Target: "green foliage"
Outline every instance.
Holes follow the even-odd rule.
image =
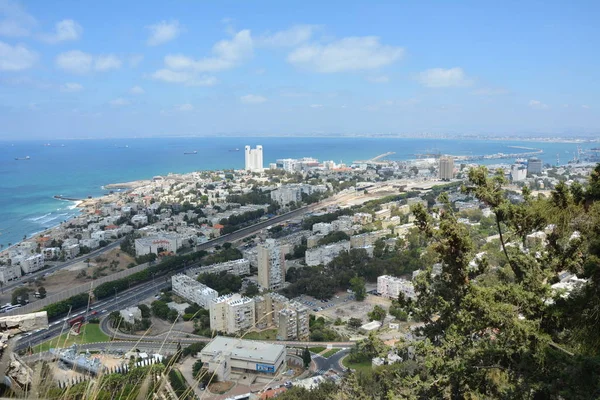
[[[19,287],[12,292],[11,299],[11,303],[14,305],[20,304],[22,305],[26,304],[26,301],[29,300],[29,292],[32,290],[27,287]]]
[[[337,242],[339,241],[350,240],[350,238],[345,232],[341,231],[335,231],[326,235],[318,241],[318,245],[321,246]]]
[[[249,282],[243,294],[246,296],[251,298],[256,296],[260,293],[259,291],[259,287],[255,284],[253,282]]]
[[[156,300],[151,303],[151,307],[152,313],[155,317],[165,320],[169,319],[169,311],[171,311],[168,306],[166,302],[160,300]]]
[[[217,291],[221,295],[239,292],[242,284],[242,278],[239,276],[230,274],[224,271],[219,272],[221,273],[203,273],[198,276],[198,281]]]
[[[312,358],[311,359],[311,354],[308,348],[306,347],[305,347],[302,354],[302,359],[304,364],[304,368],[306,368],[310,365]]]
[[[368,316],[371,321],[378,321],[382,322],[385,318],[387,314],[386,310],[381,307],[382,306],[376,305],[375,305],[372,311],[368,313]]]
[[[304,219],[302,224],[302,228],[306,230],[312,230],[313,225],[317,223],[329,223],[335,221],[339,217],[343,215],[351,215],[355,212],[349,209],[342,209],[332,213],[316,216],[312,216]]]
[[[363,322],[361,319],[353,317],[351,317],[348,321],[347,325],[349,328],[356,329],[360,328],[363,324]]]
[[[228,218],[223,218],[220,222],[224,227],[221,233],[226,234],[231,233],[257,220],[265,215],[265,211],[262,209],[252,211],[248,211],[242,214],[237,215],[233,215]],[[274,212],[275,210],[271,211]]]
[[[89,296],[86,292],[78,295],[73,296],[65,300],[55,303],[49,305],[41,309],[41,311],[46,311],[49,319],[53,319],[59,317],[66,316],[70,309],[75,310],[84,307],[88,306]]]
[[[208,265],[230,261],[231,261],[243,258],[243,254],[239,250],[235,248],[230,246],[226,246],[226,242],[223,247],[217,252],[207,255],[202,261],[202,265]]]
[[[179,399],[185,400],[189,399],[191,400],[195,398],[192,390],[189,390],[188,386],[182,374],[178,370],[173,368],[169,371],[168,375],[171,386]]]
[[[205,347],[206,343],[202,342],[199,342],[191,344],[183,349],[182,353],[184,357],[191,356],[189,355],[193,356],[200,352]]]
[[[350,287],[354,294],[357,301],[362,301],[364,300],[366,296],[366,292],[365,281],[363,278],[357,277],[355,277],[350,280]]]
[[[151,316],[151,311],[150,307],[145,304],[139,304],[138,307],[139,308],[141,312],[142,318],[150,318]]]

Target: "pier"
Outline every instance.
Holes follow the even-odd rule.
[[[357,164],[366,164],[364,163],[371,164],[375,164],[381,161],[378,161],[390,155],[397,154],[394,152],[386,152],[388,153],[381,154],[369,160],[361,160],[355,161],[352,163]]]
[[[58,195],[56,195],[52,197],[58,200],[65,201],[83,201],[84,199],[75,198]]]
[[[537,150],[533,151],[520,153],[498,153],[490,155],[484,155],[462,156],[454,156],[455,161],[471,161],[493,159],[503,159],[520,158],[531,157],[539,155],[543,153],[543,150]]]

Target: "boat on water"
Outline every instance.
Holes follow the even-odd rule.
[[[233,152],[240,151],[239,148],[234,148],[236,149],[231,149],[228,151]]]
[[[27,157],[16,157],[15,160],[30,160],[30,156],[25,156]]]
[[[190,152],[184,152],[184,155],[188,155],[197,154],[197,151],[194,151]]]

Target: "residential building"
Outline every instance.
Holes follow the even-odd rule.
[[[536,157],[533,157],[528,159],[527,166],[527,174],[528,176],[535,175],[541,175],[542,171],[542,160]]]
[[[194,279],[198,277],[198,275],[205,273],[218,273],[225,272],[233,275],[242,276],[250,274],[250,261],[244,258],[240,259],[231,261],[193,268],[186,271],[186,274]]]
[[[245,170],[253,172],[262,172],[264,168],[263,167],[263,148],[260,144],[254,149],[247,145],[245,147]]]
[[[258,284],[266,290],[277,290],[283,287],[285,280],[285,259],[280,247],[274,239],[267,239],[265,243],[258,246]]]
[[[22,273],[21,268],[19,265],[6,265],[0,267],[0,281],[3,285],[10,281],[18,278],[21,277]]]
[[[308,308],[297,302],[290,302],[287,307],[278,312],[278,330],[277,339],[287,341],[308,341],[310,336],[309,321],[309,312]]]
[[[405,297],[414,299],[416,297],[414,289],[413,283],[407,280],[400,278],[384,275],[378,277],[377,282],[377,291],[381,296],[394,299],[398,298],[399,294],[402,293]]]
[[[454,161],[453,157],[449,156],[440,157],[438,165],[438,178],[442,180],[449,180],[453,179],[454,175]]]
[[[253,299],[239,295],[237,292],[236,294],[225,295],[212,300],[209,307],[210,313],[210,326],[211,330],[233,334],[253,328],[255,323],[255,307]]]
[[[379,230],[358,235],[354,235],[350,237],[350,243],[352,248],[369,246],[374,245],[377,240],[391,234],[391,230],[386,229],[382,230]]]
[[[44,267],[44,254],[36,254],[31,256],[24,255],[20,255],[11,259],[12,265],[16,265],[20,266],[21,270],[22,270],[23,274],[26,274],[38,271]]]
[[[525,180],[527,176],[527,168],[521,164],[515,164],[511,166],[511,178],[512,182],[517,182]]]
[[[135,244],[136,256],[140,256],[152,253],[157,254],[157,255],[162,252],[169,252],[176,253],[181,246],[181,241],[179,236],[171,234],[157,234],[159,235],[154,235],[136,239]]]
[[[213,340],[204,347],[200,353],[200,359],[207,367],[210,374],[215,373],[220,381],[225,381],[230,380],[230,375],[232,372],[240,374],[244,374],[249,372],[254,373],[274,375],[284,368],[286,361],[287,351],[284,345],[273,344],[260,341],[253,341],[220,336],[216,336]]]
[[[189,301],[197,304],[201,307],[208,309],[210,305],[210,302],[218,297],[218,292],[215,290],[193,279],[186,275],[180,274],[172,276],[172,289],[175,294]]]
[[[306,250],[305,257],[305,261],[308,266],[325,265],[332,261],[337,255],[343,251],[349,251],[351,246],[350,245],[350,241],[341,241],[339,242],[333,243],[325,246],[321,246],[312,248]]]

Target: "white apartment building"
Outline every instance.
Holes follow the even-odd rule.
[[[64,246],[63,244],[63,251],[66,259],[72,259],[78,256],[80,252],[80,245],[78,244],[70,244],[72,245]]]
[[[391,234],[391,230],[385,229],[384,230],[380,230],[366,233],[358,235],[354,235],[350,237],[350,243],[352,248],[369,246],[374,245],[377,240]]]
[[[91,239],[83,239],[80,241],[80,245],[88,248],[91,250],[99,248],[99,240],[89,238]]]
[[[211,330],[233,334],[253,328],[255,321],[255,307],[253,299],[241,295],[237,293],[219,297],[210,301],[210,326]]]
[[[353,216],[353,221],[354,223],[358,223],[362,225],[367,224],[372,222],[373,218],[371,214],[367,213],[355,213]]]
[[[516,182],[523,181],[526,179],[527,175],[527,169],[524,165],[520,164],[515,164],[511,166],[511,178],[512,182]]]
[[[322,223],[317,223],[313,225],[312,230],[313,233],[320,233],[324,235],[326,235],[330,233],[334,230],[332,225],[331,223],[327,223],[321,222]]]
[[[305,254],[305,261],[308,266],[314,266],[322,264],[325,265],[332,261],[337,255],[343,251],[350,251],[350,241],[341,241],[339,242],[333,243],[325,246],[321,246],[308,249]]]
[[[267,239],[265,243],[258,246],[258,284],[266,290],[277,290],[282,288],[285,282],[285,259],[280,247],[274,239]]]
[[[242,276],[250,274],[250,261],[244,258],[236,260],[230,261],[195,268],[191,268],[185,273],[189,276],[195,279],[201,274],[206,273],[216,273],[225,272],[233,275]]]
[[[36,255],[28,256],[24,255],[20,255],[11,259],[11,265],[19,265],[24,275],[25,274],[35,272],[39,270],[44,267],[44,254],[34,254]]]
[[[4,266],[0,267],[0,283],[5,284],[10,281],[18,278],[21,277],[22,273],[21,268],[19,265],[12,265],[8,266]]]
[[[399,293],[403,293],[405,297],[413,299],[416,297],[414,289],[413,283],[407,280],[401,278],[393,277],[388,275],[378,276],[377,283],[377,291],[381,296],[394,299],[398,298]]]
[[[176,253],[181,246],[181,241],[180,236],[168,234],[161,234],[157,235],[149,236],[142,238],[135,239],[135,244],[136,256],[146,255],[151,253],[158,254],[161,252],[171,252]]]
[[[218,292],[215,290],[193,279],[186,275],[180,274],[172,276],[172,289],[175,294],[189,301],[197,304],[201,307],[208,309],[212,300],[218,298]]]
[[[140,227],[148,224],[148,217],[145,215],[139,214],[137,215],[136,215],[131,218],[131,222],[137,227]]]
[[[292,202],[298,202],[302,201],[302,194],[310,195],[316,192],[323,192],[327,190],[327,186],[323,185],[292,184],[294,185],[287,185],[280,187],[275,190],[271,191],[271,199],[281,205],[286,205]]]
[[[260,144],[254,149],[247,145],[245,147],[245,170],[253,172],[262,172],[264,168],[263,167],[263,148]]]

